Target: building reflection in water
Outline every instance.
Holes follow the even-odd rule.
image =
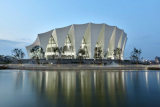
[[[48,71],[44,71],[46,72],[32,72],[28,75],[31,81],[30,81],[32,85],[37,91],[40,95],[44,96],[54,105],[62,105],[59,103],[64,103],[62,104],[76,106],[77,103],[79,103],[79,106],[91,106],[96,105],[107,106],[108,104],[112,106],[118,106],[120,102],[125,100],[125,73],[121,71],[115,72],[95,71],[88,72],[86,71],[78,71],[80,72],[72,71],[53,71],[55,72]]]
[[[47,97],[49,101],[56,105],[57,101],[58,93],[59,89],[58,91],[59,83],[59,73],[57,72],[51,72],[45,71],[47,72],[30,72],[29,75],[28,75],[31,81],[30,82],[32,83],[32,87],[33,87],[37,90],[38,94],[42,95],[43,97],[43,95]]]
[[[160,93],[159,88],[160,90],[159,83],[160,85],[159,75],[159,71],[155,72],[143,71],[100,71],[96,70],[90,71],[82,70],[78,71],[24,71],[22,70],[18,71],[14,71],[10,72],[10,71],[1,72],[0,79],[0,86],[1,84],[0,91],[2,95],[5,92],[9,93],[13,92],[14,97],[19,103],[19,98],[30,99],[26,101],[33,102],[37,105],[41,105],[43,104],[47,106],[76,106],[80,107],[85,106],[85,107],[92,106],[107,106],[111,107],[118,106],[130,106],[128,105],[136,106],[134,102],[141,101],[144,105],[148,100],[152,100],[150,98],[145,96],[151,96],[154,102],[159,95],[154,93]],[[153,93],[156,96],[157,97],[153,97]],[[7,83],[6,85],[6,81],[10,81]],[[144,92],[146,94],[140,94]],[[137,100],[138,97],[141,100]],[[5,100],[8,101],[8,99]]]
[[[157,79],[158,83],[157,81],[159,87],[159,72],[157,72]]]
[[[63,72],[59,72],[60,84],[59,82],[60,85],[59,90],[61,90],[61,93],[60,94],[64,97],[65,101],[66,104],[69,105],[74,105],[75,101],[75,97],[76,85],[76,72],[68,71],[69,72],[65,71],[66,72],[61,71]]]
[[[25,75],[26,77],[25,72],[21,71],[16,71],[18,72],[13,72],[12,75],[13,79],[14,77],[15,83],[15,90],[21,90],[21,92],[23,92],[25,87],[25,81],[26,83],[25,79]]]
[[[148,72],[145,72],[146,85],[148,91]]]

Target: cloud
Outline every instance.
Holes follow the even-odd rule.
[[[15,48],[23,49],[21,50],[24,51],[26,56],[27,56],[27,52],[26,51],[25,46],[28,46],[30,44],[26,42],[20,42],[16,41],[6,40],[0,39],[0,55],[12,55],[12,52],[11,51]]]
[[[24,42],[28,43],[32,41],[31,39],[27,38],[16,38],[16,40],[23,42]]]
[[[26,46],[30,44],[26,42],[20,42],[16,41],[6,40],[0,39],[0,47],[7,46],[15,47],[16,48],[24,47],[25,44]],[[16,46],[17,46],[18,47],[16,47]]]

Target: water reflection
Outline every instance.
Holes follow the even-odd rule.
[[[157,77],[158,85],[159,87],[159,72],[157,72]]]
[[[148,72],[145,72],[146,85],[148,91]]]
[[[19,90],[23,91],[25,87],[25,75],[26,77],[25,72],[17,71],[18,72],[13,72],[12,75],[15,81],[15,90]]]
[[[76,72],[72,71],[57,71],[51,72],[47,71],[45,72],[33,72],[29,73],[29,78],[31,79],[31,83],[33,87],[35,87],[38,91],[40,93],[45,95],[45,97],[55,105],[58,105],[60,101],[61,102],[66,105],[69,105],[76,106],[76,102],[79,102],[79,106],[88,106],[99,105],[104,106],[108,105],[117,106],[119,101],[124,101],[125,95],[125,73],[120,71],[118,72],[114,72],[94,71],[91,72],[83,71]],[[94,103],[92,102],[95,101]]]
[[[138,106],[136,102],[137,102],[137,98],[138,98],[142,99],[140,103],[145,104],[144,101],[145,102],[151,98],[149,97],[158,98],[160,94],[159,89],[159,76],[159,71],[157,72],[139,71],[96,71],[98,70],[90,71],[85,71],[81,70],[82,71],[38,71],[29,71],[31,72],[25,71],[19,71],[13,72],[11,73],[13,78],[14,88],[15,86],[14,91],[21,91],[21,93],[26,93],[26,90],[30,91],[33,90],[35,100],[37,98],[43,99],[43,101],[46,100],[45,105],[48,104],[48,106],[84,106],[88,107],[93,106],[130,106],[130,105],[134,106]],[[5,76],[4,76],[0,74],[0,83],[1,85],[3,80],[4,82]],[[156,95],[153,97],[152,93],[156,91]],[[1,90],[3,88],[0,88],[0,92]],[[33,97],[33,95],[29,97]],[[156,101],[156,99],[153,100]]]

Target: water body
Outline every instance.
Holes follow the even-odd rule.
[[[123,107],[143,107],[141,106],[148,107],[160,107],[160,71],[100,71],[102,70],[96,71],[85,70],[73,71],[39,71],[17,70],[0,70],[0,107],[95,107],[118,107],[116,106]]]

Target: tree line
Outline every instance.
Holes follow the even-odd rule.
[[[134,48],[130,55],[130,60],[134,61],[138,64],[140,60],[143,60],[143,57],[141,57],[141,53],[142,53],[141,49],[138,49],[134,47]],[[12,56],[20,62],[20,60],[24,58],[25,57],[25,53],[21,50],[23,49],[20,49],[16,48],[12,50]],[[102,58],[107,56],[108,53],[105,50],[103,53],[102,49],[100,49],[96,47],[95,46],[94,53],[94,59],[101,59],[101,64],[102,62]],[[58,63],[59,65],[59,61],[61,58],[62,53],[64,53],[64,52],[62,47],[58,48],[60,47],[55,47],[54,49],[53,47],[53,52],[56,54],[52,56],[53,59],[57,58],[58,59]],[[86,59],[87,58],[86,55],[86,51],[84,49],[80,48],[77,52],[76,54],[76,58],[80,60],[80,64],[81,62],[82,59]],[[119,64],[121,63],[121,59],[122,49],[117,47],[117,48],[113,50],[114,59],[119,59]],[[1,59],[6,56],[3,55],[0,55],[0,59]],[[37,57],[33,59],[38,59],[38,57]],[[30,50],[33,51],[33,50],[34,49]]]

